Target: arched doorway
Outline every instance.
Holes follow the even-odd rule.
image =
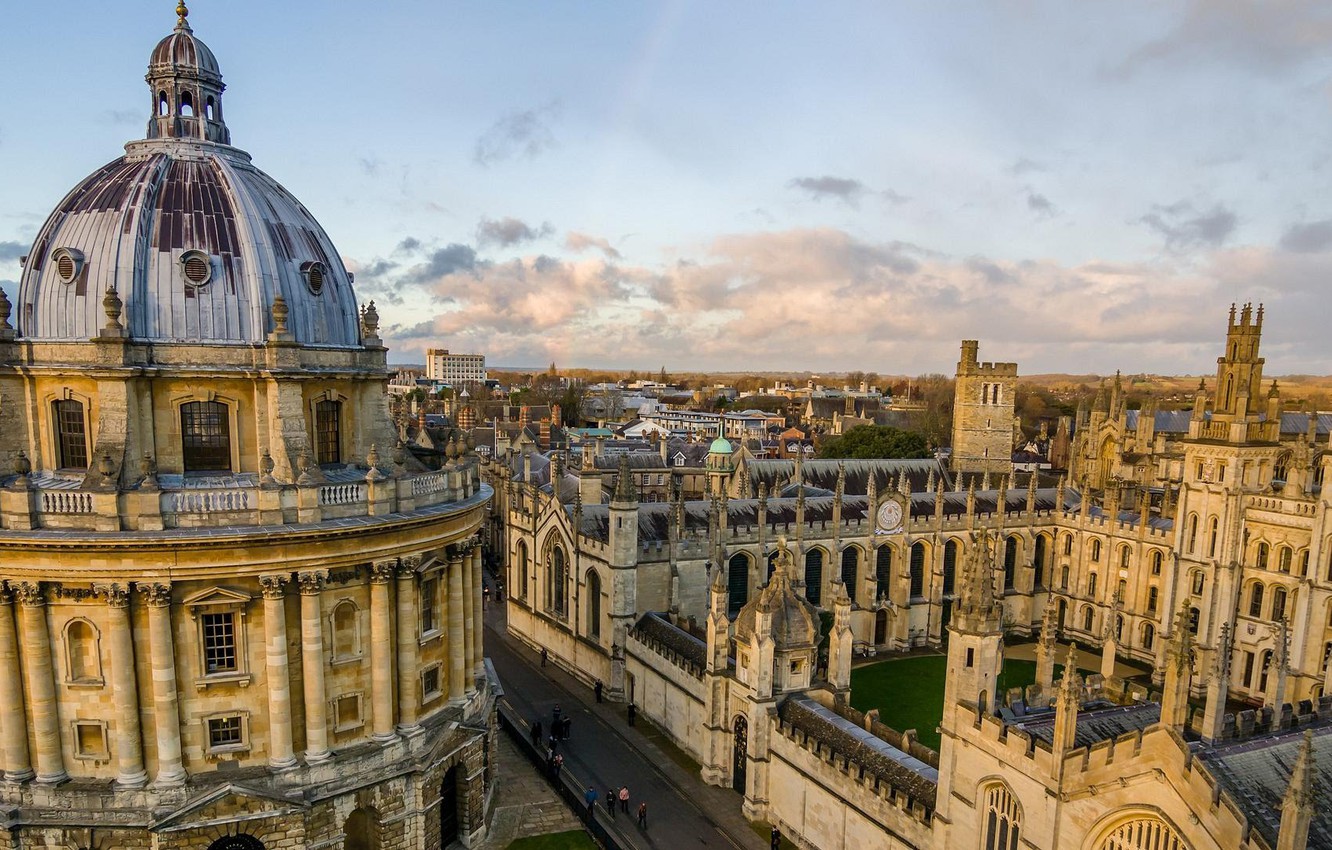
[[[458,806],[458,769],[455,765],[446,772],[441,786],[439,811],[440,815],[440,834],[441,848],[446,848],[459,838]]]
[[[747,763],[747,719],[742,715],[738,715],[735,719],[733,726],[734,735],[732,773],[732,788],[743,795],[746,791]]]
[[[357,807],[348,817],[343,828],[344,835],[343,850],[379,850],[380,845],[379,836],[380,819],[377,810]]]
[[[875,637],[874,641],[876,645],[882,645],[887,642],[888,622],[888,611],[885,609],[879,609],[876,614],[875,625]]]
[[[259,839],[247,834],[238,834],[220,837],[209,845],[208,850],[265,850],[265,845]]]
[[[944,598],[941,603],[941,612],[940,617],[942,638],[946,641],[948,637],[948,627],[951,619],[953,603],[953,599],[949,598]]]

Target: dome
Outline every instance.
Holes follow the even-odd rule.
[[[86,177],[63,200],[42,226],[24,265],[18,292],[17,327],[21,337],[42,341],[87,341],[107,325],[103,296],[113,288],[122,302],[125,330],[130,339],[152,342],[262,344],[274,329],[271,309],[278,294],[286,302],[290,339],[298,344],[343,347],[361,346],[359,317],[350,277],[330,239],[307,209],[275,180],[255,167],[247,153],[231,146],[221,107],[222,83],[215,55],[189,30],[182,5],[176,30],[154,48],[147,77],[156,104],[145,140],[127,143],[124,155]]]
[[[733,450],[731,444],[725,437],[720,436],[711,443],[709,450],[709,454],[731,454]]]

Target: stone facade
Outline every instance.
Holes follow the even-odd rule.
[[[967,340],[961,344],[961,357],[956,367],[950,469],[956,473],[993,473],[997,475],[1012,474],[1011,459],[1014,443],[1014,410],[1017,382],[1017,363],[978,362],[979,341]]]

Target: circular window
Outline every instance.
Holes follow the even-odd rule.
[[[316,261],[302,263],[301,271],[311,292],[318,296],[321,292],[326,276],[326,268],[323,263]]]
[[[84,260],[82,253],[74,249],[66,248],[58,248],[52,255],[57,275],[61,281],[66,284],[72,283],[77,279],[83,268]]]
[[[195,287],[199,287],[208,283],[212,275],[212,265],[210,256],[196,249],[182,253],[180,260],[182,273],[187,283]]]

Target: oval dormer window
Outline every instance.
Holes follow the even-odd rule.
[[[58,278],[65,284],[71,284],[77,279],[83,270],[84,262],[84,256],[79,250],[62,247],[53,252],[52,258]]]
[[[202,251],[190,250],[183,253],[180,258],[180,263],[183,276],[188,285],[195,287],[201,287],[207,284],[211,279],[213,271],[211,257]]]
[[[326,276],[326,267],[322,262],[314,261],[307,261],[301,265],[301,272],[304,277],[308,287],[313,294],[317,295],[321,294]]]

